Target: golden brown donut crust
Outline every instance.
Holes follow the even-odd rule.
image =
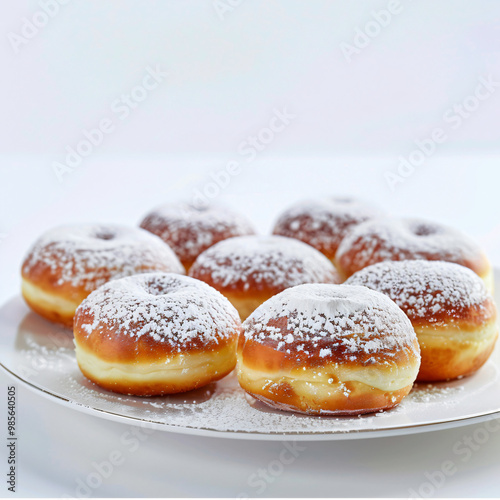
[[[261,304],[274,295],[290,287],[305,283],[339,283],[340,279],[334,266],[327,258],[314,248],[295,239],[278,236],[247,236],[225,240],[213,246],[199,256],[189,273],[190,276],[205,282],[226,296],[237,309],[242,321]]]
[[[171,249],[158,238],[141,229],[116,225],[82,225],[78,226],[65,226],[48,231],[34,244],[24,259],[21,270],[22,280],[22,294],[30,308],[47,319],[68,326],[72,326],[74,313],[79,304],[95,289],[112,279],[130,275],[156,271],[184,273],[184,269]]]
[[[312,246],[322,253],[333,262],[340,243],[349,231],[357,225],[368,220],[381,216],[381,211],[367,203],[350,198],[331,197],[317,200],[306,200],[298,202],[289,208],[280,215],[274,226],[272,234],[295,238]]]
[[[236,361],[236,344],[242,328],[236,311],[222,295],[204,283],[185,276],[166,273],[148,273],[112,281],[95,291],[78,306],[74,322],[74,331],[77,359],[80,367],[85,376],[102,387],[117,392],[139,395],[157,395],[188,391],[218,380],[234,369]]]
[[[103,388],[110,391],[123,394],[141,396],[158,396],[181,393],[191,391],[221,379],[229,374],[234,368],[236,364],[235,350],[237,341],[234,339],[223,346],[203,351],[165,356],[158,355],[153,359],[147,355],[148,361],[124,361],[117,363],[104,362],[95,354],[79,346],[77,347],[79,368],[86,378]],[[166,365],[170,366],[173,364],[183,366],[176,371],[163,369]],[[131,376],[132,366],[139,375]],[[148,376],[151,370],[158,372],[153,376]]]
[[[345,280],[361,269],[380,262],[412,260],[443,261],[455,263],[471,269],[484,280],[490,279],[491,265],[487,257],[474,241],[458,231],[443,225],[423,220],[413,219],[391,219],[387,218],[364,222],[351,231],[342,242],[337,253],[335,264],[341,276]]]
[[[55,293],[53,289],[36,284],[23,277],[21,283],[21,289],[23,297],[28,306],[35,312],[44,318],[55,323],[61,324],[67,327],[72,327],[73,323],[74,314],[78,306],[85,298],[89,292],[83,292],[79,294],[73,289],[69,288],[67,296],[62,289],[60,293]]]
[[[435,382],[451,380],[471,375],[481,368],[488,360],[494,349],[498,336],[498,328],[495,321],[489,323],[482,328],[471,332],[467,335],[460,335],[455,339],[448,328],[437,329],[421,327],[416,329],[421,351],[422,361],[417,381],[422,382]]]
[[[166,204],[154,210],[145,217],[140,224],[140,227],[158,236],[174,250],[187,272],[188,272],[198,256],[203,252],[215,244],[226,239],[239,236],[255,234],[255,230],[247,219],[226,207],[217,205],[201,206],[186,203]]]
[[[166,359],[170,356],[177,356],[179,352],[179,344],[166,342],[161,338],[157,340],[147,334],[137,338],[133,333],[141,330],[145,324],[143,320],[131,324],[128,328],[132,335],[116,335],[117,323],[112,320],[105,322],[100,320],[89,335],[82,325],[94,324],[94,314],[91,310],[86,308],[84,302],[82,307],[78,310],[73,326],[75,341],[83,348],[97,356],[103,361],[111,363],[119,362],[124,363],[141,363],[145,364],[155,362],[159,359]],[[236,345],[235,340],[239,335],[241,327],[236,322],[230,335],[224,335],[215,328],[212,339],[208,340],[201,335],[185,340],[182,344],[182,354],[186,355],[220,351]]]
[[[342,395],[332,396],[325,398],[308,397],[307,399],[297,394],[292,385],[286,382],[275,384],[271,389],[260,387],[253,389],[245,389],[248,394],[272,407],[280,410],[289,411],[310,415],[355,416],[389,410],[399,405],[404,398],[411,392],[413,384],[397,391],[382,391],[358,382],[344,382],[345,389],[349,392],[349,399]]]
[[[318,330],[323,337],[312,345],[308,340],[297,340],[287,343],[287,348],[291,353],[277,349],[280,342],[270,338],[265,339],[264,343],[256,341],[251,338],[240,337],[238,345],[238,351],[245,359],[245,366],[254,370],[266,372],[292,371],[307,369],[319,369],[327,365],[335,366],[339,364],[348,369],[357,369],[370,363],[374,356],[370,351],[357,350],[354,359],[350,359],[353,353],[349,344],[338,344],[332,349],[332,342],[325,331]],[[376,357],[377,364],[389,366],[408,363],[409,350],[398,350],[384,346],[377,350]],[[283,317],[276,320],[271,320],[265,324],[267,328],[280,332],[284,338],[295,331],[287,326],[288,318]],[[378,334],[374,334],[369,338],[375,342],[382,341],[386,332],[382,331]],[[418,353],[418,344],[416,338],[411,348]],[[322,349],[331,349],[328,354],[320,356]],[[245,322],[245,327],[248,331],[250,324]]]
[[[407,317],[394,303],[381,294],[359,287],[328,285],[301,285],[287,290],[272,298],[253,313],[244,323],[244,333],[238,342],[238,378],[243,390],[274,408],[313,414],[348,415],[368,413],[394,407],[409,393],[416,378],[420,362],[419,346],[415,333]]]
[[[478,370],[488,359],[495,345],[498,336],[497,309],[493,298],[480,278],[471,270],[460,265],[447,262],[413,261],[385,262],[370,266],[354,274],[345,284],[363,286],[385,294],[394,301],[407,315],[415,329],[420,344],[422,361],[417,381],[427,382],[449,380],[468,375]]]

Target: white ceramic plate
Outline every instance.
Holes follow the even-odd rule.
[[[21,298],[17,297],[11,300],[0,309],[0,365],[15,378],[46,397],[77,410],[112,420],[140,426],[147,426],[171,432],[241,439],[292,440],[330,440],[380,437],[431,431],[475,423],[491,418],[500,417],[500,350],[498,346],[489,362],[473,376],[450,383],[417,385],[399,407],[388,412],[360,417],[312,417],[273,410],[245,394],[239,387],[234,374],[202,389],[181,395],[165,397],[143,398],[120,395],[105,391],[85,379],[79,371],[74,354],[72,332],[42,319],[28,309]],[[495,272],[496,282],[500,284],[500,270]],[[500,294],[496,293],[496,302],[500,305]]]

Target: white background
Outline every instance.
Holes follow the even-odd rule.
[[[373,200],[391,213],[432,218],[455,226],[479,239],[496,265],[500,265],[500,222],[499,217],[500,89],[496,89],[455,129],[443,118],[450,109],[472,96],[481,78],[500,82],[500,3],[492,1],[400,1],[399,13],[348,62],[341,49],[389,2],[243,1],[220,18],[211,1],[155,2],[151,1],[87,2],[74,0],[61,7],[52,19],[16,51],[11,41],[41,9],[36,1],[7,2],[0,20],[2,75],[0,82],[2,117],[0,124],[0,295],[2,302],[18,292],[20,263],[28,246],[44,229],[68,221],[105,221],[135,224],[153,206],[170,200],[191,198],[213,182],[212,175],[225,169],[228,162],[236,162],[241,172],[217,193],[216,200],[232,205],[253,219],[261,232],[267,232],[281,209],[298,198],[330,194],[353,195]],[[269,486],[264,495],[404,495],[425,481],[424,472],[437,470],[445,459],[454,459],[452,445],[475,430],[471,428],[421,436],[350,443],[313,444]],[[161,434],[145,442],[93,495],[218,495],[257,494],[247,483],[248,477],[278,456],[282,445],[223,441]],[[75,495],[75,480],[92,472],[91,461],[104,459],[118,444],[127,428],[65,410],[20,389],[21,472],[19,480],[21,494]],[[491,437],[436,494],[447,496],[498,495],[500,433]],[[116,128],[71,172],[58,179],[53,170],[53,162],[64,162],[67,146],[74,148],[104,117],[112,120]],[[384,175],[397,171],[400,156],[408,157],[418,140],[428,139],[437,126],[446,132],[447,140],[392,191]],[[112,110],[113,103],[141,82],[148,68],[159,65],[168,75],[123,121]],[[287,110],[296,117],[252,160],[241,152],[241,144],[267,127],[276,109]]]

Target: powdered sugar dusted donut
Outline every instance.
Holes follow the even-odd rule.
[[[26,257],[22,266],[22,293],[29,306],[36,312],[50,320],[71,326],[76,308],[88,294],[109,280],[144,272],[159,271],[184,273],[184,269],[171,249],[160,239],[141,229],[117,225],[76,225],[56,228],[45,233],[33,246]]]
[[[190,271],[190,275],[207,283],[225,295],[238,310],[243,320],[264,301],[287,288],[305,283],[339,283],[339,277],[332,263],[323,255],[312,247],[295,239],[278,236],[247,236],[225,240],[215,245],[199,256]]]
[[[237,339],[241,331],[241,325],[237,312],[221,294],[204,283],[185,276],[165,273],[149,273],[112,281],[92,293],[78,308],[75,316],[74,329],[77,361],[84,375],[92,381],[104,388],[116,392],[144,396],[167,394],[189,391],[221,378],[233,370],[236,362],[236,349]]]
[[[411,261],[380,263],[366,268],[353,275],[346,283],[352,285],[361,285],[385,294],[395,302],[407,315],[415,328],[420,345],[422,360],[418,381],[442,381],[468,375],[478,370],[488,359],[494,347],[498,335],[497,314],[496,307],[482,280],[471,270],[456,264],[444,262]]]
[[[273,230],[273,234],[296,238],[314,247],[331,260],[334,259],[339,245],[350,229],[365,221],[381,215],[380,211],[367,203],[350,198],[331,197],[315,200],[306,200],[296,203],[285,211],[278,219]]]
[[[201,253],[219,241],[232,237],[254,234],[254,229],[247,219],[226,207],[215,205],[197,207],[186,203],[171,203],[158,208],[145,217],[140,226],[163,239],[175,252],[187,271]]]
[[[346,237],[339,247],[335,261],[336,266],[342,277],[346,279],[356,272],[370,265],[385,261],[417,260],[444,261],[455,263],[470,268],[482,278],[489,290],[493,290],[493,274],[491,266],[487,258],[479,246],[471,239],[457,230],[437,223],[416,219],[392,219],[388,218],[365,222],[352,230]]]
[[[238,379],[243,389],[256,398],[276,408],[313,414],[354,415],[393,408],[410,392],[418,372],[420,363],[419,348],[415,332],[408,318],[395,303],[382,294],[363,287],[342,285],[308,284],[291,288],[271,298],[257,309],[244,323],[244,335],[240,337],[238,348]]]

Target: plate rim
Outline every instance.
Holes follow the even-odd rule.
[[[458,417],[453,419],[422,424],[411,424],[403,426],[395,426],[382,429],[366,429],[343,431],[325,431],[312,433],[304,432],[272,433],[261,433],[253,431],[242,431],[220,430],[198,427],[174,425],[116,413],[82,404],[60,395],[55,394],[24,379],[0,363],[0,368],[10,377],[21,382],[24,387],[39,395],[75,411],[79,411],[86,414],[121,423],[139,426],[145,422],[149,428],[175,434],[192,435],[228,439],[274,441],[326,441],[371,439],[400,436],[439,431],[476,424],[486,421],[500,419],[500,408],[490,412],[474,414],[466,417]]]

